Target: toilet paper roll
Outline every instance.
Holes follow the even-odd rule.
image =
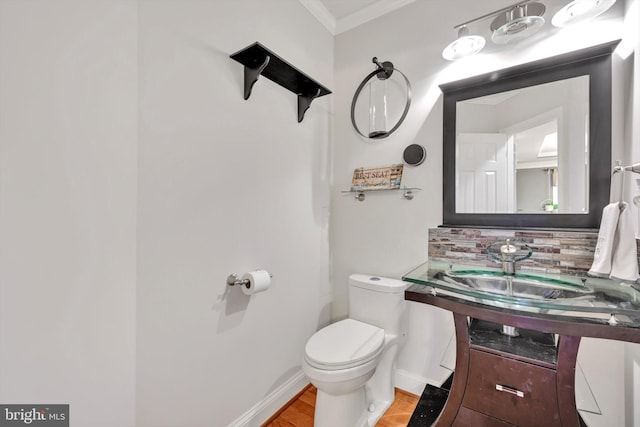
[[[242,286],[242,290],[244,294],[249,295],[267,290],[269,287],[271,282],[271,278],[270,274],[266,271],[262,270],[259,270],[246,273],[242,276],[242,280],[247,280],[250,282],[248,284]]]

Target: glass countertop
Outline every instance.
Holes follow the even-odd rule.
[[[640,328],[640,292],[637,285],[609,279],[581,276],[517,270],[515,275],[505,275],[501,269],[432,261],[423,264],[403,276],[404,280],[427,288],[414,288],[419,291],[452,296],[465,300],[506,309],[542,314],[570,316],[577,318],[602,319],[613,325],[621,325]]]

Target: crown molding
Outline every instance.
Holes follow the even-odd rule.
[[[321,0],[298,0],[333,36],[344,32],[398,9],[414,2],[416,0],[380,0],[373,4],[365,8],[337,20],[325,6]]]
[[[336,26],[335,34],[339,34],[354,28],[367,22],[405,6],[414,2],[416,0],[385,0],[383,1],[379,1],[361,10],[351,14],[337,21]]]
[[[333,35],[337,34],[336,33],[336,20],[334,16],[329,11],[320,0],[298,0],[322,25]]]

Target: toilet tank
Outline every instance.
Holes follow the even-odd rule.
[[[410,284],[400,280],[361,274],[354,274],[349,277],[348,295],[349,299],[349,317],[384,329],[386,334],[400,335],[403,331],[405,304],[404,291]]]

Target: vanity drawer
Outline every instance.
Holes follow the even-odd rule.
[[[471,427],[469,426],[478,427],[513,427],[513,425],[488,416],[462,406],[459,410],[455,420],[453,421],[452,427]]]
[[[463,406],[522,427],[543,427],[561,426],[558,409],[556,386],[556,374],[555,370],[542,367],[476,350],[470,350],[468,382],[463,400]]]

